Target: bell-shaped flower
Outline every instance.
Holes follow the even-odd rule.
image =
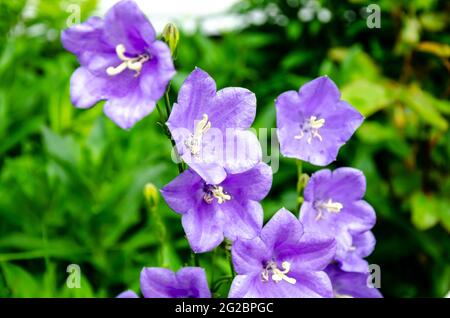
[[[101,100],[106,100],[104,111],[116,124],[125,129],[132,127],[135,123],[150,113],[164,93],[168,83],[175,73],[170,49],[164,42],[157,40],[154,28],[137,6],[133,0],[122,0],[112,7],[106,14],[104,19],[93,17],[86,22],[69,28],[63,31],[61,37],[64,48],[76,55],[81,66],[73,74],[70,81],[70,90],[72,103],[79,108],[87,108],[91,107]]]
[[[330,78],[324,76],[313,80],[302,86],[299,91],[288,91],[282,94],[276,99],[277,127],[277,133],[280,144],[281,153],[285,156],[303,160],[319,166],[327,165],[336,159],[340,147],[346,143],[363,121],[363,116],[348,103],[340,99],[340,93],[337,87]]]
[[[180,89],[177,102],[175,103],[167,124],[175,141],[177,149],[182,159],[209,184],[217,184],[223,181],[228,173],[238,173],[243,172],[251,168],[261,161],[262,151],[258,140],[255,134],[248,130],[253,122],[256,114],[256,96],[247,89],[236,87],[229,87],[217,91],[214,79],[197,67],[187,78]]]
[[[182,224],[191,247],[195,253],[207,252],[218,246],[225,237],[233,241],[239,238],[253,238],[259,234],[263,224],[263,211],[259,202],[268,194],[272,183],[272,171],[270,167],[262,162],[251,169],[237,174],[228,174],[225,180],[217,184],[209,184],[194,171],[190,169],[185,171],[164,187],[161,192],[168,205],[176,212],[182,214]]]
[[[209,289],[204,269],[197,267],[185,267],[176,272],[170,270],[165,268],[144,268],[141,273],[140,278],[140,287],[144,298],[211,298],[211,293]],[[137,298],[138,296],[135,292],[128,290],[118,295],[117,298]]]
[[[303,231],[303,226],[295,216],[285,209],[280,209],[263,228],[260,235],[250,240],[240,239],[236,240],[232,247],[232,256],[234,267],[238,275],[234,279],[230,289],[229,298],[300,298],[323,297],[333,297],[332,286],[327,274],[323,271],[334,257],[336,245],[334,239],[324,238],[319,235],[310,236]]]
[[[300,220],[305,227],[305,231],[313,233],[321,233],[335,238],[337,243],[336,260],[343,270],[350,271],[367,272],[368,263],[363,259],[371,253],[375,245],[375,238],[369,230],[374,226],[376,219],[375,210],[363,198],[366,188],[366,181],[362,172],[353,168],[339,168],[333,171],[325,169],[314,173],[309,180],[304,191],[304,201],[300,210]]]

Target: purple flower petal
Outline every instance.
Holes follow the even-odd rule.
[[[347,249],[339,251],[336,255],[336,259],[338,262],[341,269],[345,271],[350,271],[364,273],[368,273],[368,262],[365,260],[363,258],[371,254],[375,246],[375,238],[372,233],[373,232],[368,231],[360,234],[356,234],[351,237],[351,249]]]
[[[188,297],[193,298],[211,298],[211,293],[209,289],[205,271],[203,268],[195,267],[184,267],[177,272],[176,277],[177,275],[177,280],[180,284],[183,287],[187,290],[190,290]]]
[[[315,196],[321,197],[327,195],[338,200],[345,201],[350,200],[352,201],[359,200],[363,197],[366,190],[366,181],[362,171],[352,168],[344,167],[336,169],[332,172],[327,169],[323,169],[313,174],[314,177],[309,180],[308,186],[305,190],[304,196],[306,201],[314,201]]]
[[[383,297],[377,289],[373,287],[368,284],[368,279],[369,277],[367,273],[360,273],[346,272],[341,270],[335,265],[329,265],[325,271],[329,276],[333,286],[333,290],[336,297],[372,298],[381,298]]]
[[[167,124],[171,131],[178,128],[183,128],[193,132],[195,122],[201,120],[203,115],[208,108],[208,106],[216,93],[216,85],[214,79],[201,69],[197,68],[187,77],[179,91],[177,103],[174,104],[169,118]]]
[[[131,290],[126,290],[128,291],[125,291],[121,293],[117,296],[115,297],[118,298],[139,298],[139,297],[135,292]]]
[[[218,91],[209,110],[207,109],[212,125],[222,130],[230,127],[242,129],[250,128],[255,118],[256,112],[256,95],[247,89],[238,87],[228,87]]]
[[[114,49],[107,43],[103,39],[104,21],[98,17],[91,17],[84,23],[77,25],[65,30],[61,34],[61,40],[64,48],[77,56],[80,63],[86,67],[96,55],[110,54],[114,54]]]
[[[232,192],[235,197],[244,197],[256,201],[260,201],[269,193],[272,183],[272,170],[266,163],[259,163],[251,169],[241,173],[228,175],[222,184],[227,190],[228,192]]]
[[[145,298],[210,298],[211,294],[208,287],[205,271],[201,268],[193,267],[186,267],[175,273],[165,268],[144,268],[141,273],[140,284],[141,282],[141,290]]]
[[[239,239],[234,242],[232,246],[232,256],[233,264],[235,271],[239,274],[245,274],[255,272],[261,272],[264,263],[271,258],[271,251],[267,248],[266,244],[262,241],[260,237],[256,237],[250,240],[243,239]]]
[[[71,82],[70,88],[71,100],[73,104],[80,108],[87,108],[91,107],[99,101],[107,97],[107,82],[102,78],[96,77],[90,73],[85,67],[80,67],[72,74],[70,82]]]
[[[124,129],[129,129],[137,122],[149,114],[154,108],[156,104],[155,101],[145,98],[139,90],[131,90],[126,96],[113,98],[108,99],[104,106],[104,113],[110,118],[119,126]]]
[[[227,174],[223,166],[215,162],[208,163],[191,161],[189,164],[190,168],[200,175],[203,180],[209,184],[219,184],[226,178]]]
[[[281,259],[289,260],[298,272],[306,271],[318,271],[323,270],[326,266],[332,262],[335,256],[336,248],[336,243],[334,239],[315,233],[314,234],[305,232],[301,239],[301,241],[295,249],[296,253],[294,254],[291,250],[286,254],[277,256]]]
[[[146,298],[171,298],[178,285],[175,273],[168,269],[162,268],[143,268],[140,278],[140,285],[142,294]]]
[[[218,246],[223,240],[223,218],[219,209],[217,209],[216,205],[209,205],[205,203],[200,205],[195,209],[190,210],[182,216],[182,224],[191,247],[195,253],[201,253],[209,251]]]
[[[277,283],[270,281],[266,282],[262,281],[260,276],[254,274],[250,275],[237,275],[233,281],[229,294],[229,298],[308,298],[329,297],[333,297],[331,283],[327,275],[323,272],[304,272],[300,274],[293,272],[291,276],[296,278],[299,283],[297,284],[290,284],[284,281]]]
[[[259,235],[263,224],[263,211],[261,206],[258,202],[246,200],[241,202],[235,199],[232,199],[224,203],[219,207],[222,211],[224,225],[223,226],[224,236],[233,241],[239,238],[250,239]]]
[[[245,129],[250,127],[254,119],[256,112],[256,98],[254,94],[247,89],[236,87],[225,88],[216,92],[216,84],[213,78],[208,74],[199,68],[196,68],[187,78],[180,89],[177,104],[175,104],[168,122],[170,128],[182,127],[190,130],[194,130],[194,122],[202,119],[203,114],[207,114],[212,126],[223,131],[227,128],[234,128]]]
[[[164,187],[161,189],[161,193],[167,203],[171,209],[178,213],[183,214],[192,208],[198,205],[199,200],[202,200],[202,193],[200,193],[203,186],[201,177],[192,170],[186,170]]]
[[[149,47],[148,51],[152,58],[151,60],[144,64],[141,74],[140,88],[142,93],[157,101],[165,92],[167,84],[176,73],[173,64],[169,47],[164,42],[156,41]]]
[[[121,43],[125,46],[129,54],[137,55],[142,53],[142,49],[149,46],[154,41],[156,36],[154,28],[133,0],[122,0],[112,7],[105,15],[105,23],[108,27],[105,30],[105,37],[114,48]]]
[[[252,168],[262,160],[262,148],[256,135],[250,131],[235,129],[227,129],[226,139],[224,143],[225,152],[223,157],[218,159],[225,159],[224,166],[227,172],[234,174],[244,172]]]
[[[282,208],[274,215],[264,227],[261,232],[261,238],[269,248],[280,254],[298,245],[303,234],[303,226],[293,214],[286,209]]]

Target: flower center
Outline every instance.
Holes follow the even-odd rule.
[[[204,193],[203,198],[206,203],[211,204],[215,198],[220,205],[226,201],[231,200],[231,195],[227,194],[224,190],[222,186],[212,185],[206,185],[204,191]]]
[[[203,118],[196,125],[194,129],[194,133],[189,136],[184,142],[186,146],[190,151],[192,156],[197,156],[200,152],[202,136],[211,128],[211,123],[208,119],[208,115],[207,114],[203,114]]]
[[[143,64],[150,59],[150,55],[146,53],[137,56],[132,58],[125,55],[126,49],[123,44],[118,44],[116,47],[116,53],[119,58],[122,62],[122,63],[115,67],[111,66],[107,68],[106,73],[110,76],[114,76],[119,74],[128,69],[135,71],[135,77],[138,77],[142,68]]]
[[[281,282],[283,280],[287,282],[287,283],[294,284],[296,283],[296,279],[291,277],[289,277],[286,275],[290,270],[291,266],[289,262],[286,261],[282,262],[281,266],[283,270],[278,269],[277,263],[274,261],[269,261],[262,271],[261,276],[263,282],[268,282],[269,280],[269,275],[272,274],[271,277],[274,282],[277,283]]]
[[[342,209],[344,207],[342,203],[338,202],[334,202],[331,198],[326,201],[319,201],[314,205],[316,209],[317,211],[318,209],[318,214],[316,218],[316,221],[320,220],[323,216],[323,211],[327,211],[330,213],[339,213]]]
[[[325,123],[325,119],[322,118],[318,120],[316,116],[312,116],[300,125],[300,131],[299,135],[294,136],[295,139],[299,140],[303,138],[306,134],[308,139],[307,140],[308,144],[311,144],[313,138],[316,138],[322,141],[322,137],[319,133],[319,129],[323,127]]]

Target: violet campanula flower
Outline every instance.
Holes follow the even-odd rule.
[[[327,274],[323,271],[334,257],[336,244],[334,240],[317,235],[311,236],[303,232],[303,226],[295,216],[285,209],[280,209],[263,228],[259,236],[250,240],[240,239],[236,240],[232,247],[232,257],[235,270],[238,274],[234,279],[231,286],[229,296],[231,298],[292,298],[333,297],[332,286]]]
[[[217,184],[223,181],[228,173],[238,173],[246,171],[261,161],[261,147],[255,134],[247,130],[253,122],[256,112],[256,96],[247,89],[236,87],[229,87],[217,91],[214,79],[197,67],[187,78],[180,89],[177,102],[174,106],[167,123],[181,158],[207,182],[211,184]]]
[[[204,269],[197,267],[185,267],[176,272],[174,272],[168,269],[162,268],[144,268],[141,273],[140,282],[141,291],[145,299],[146,298],[211,298],[211,293],[209,289]],[[117,296],[117,298],[136,298],[138,297],[136,293],[132,291],[126,291]]]
[[[381,298],[383,297],[377,288],[373,287],[371,283],[369,274],[367,273],[347,272],[343,271],[335,264],[330,264],[325,270],[329,277],[332,283],[334,296],[336,298]]]
[[[295,91],[288,91],[282,94],[276,99],[277,125],[277,133],[280,144],[281,153],[285,156],[300,159],[320,166],[324,166],[335,160],[340,147],[348,140],[363,121],[363,116],[348,103],[340,99],[340,93],[333,81],[326,76],[322,76],[307,83],[301,87],[299,92]]]
[[[118,298],[139,298],[139,297],[135,292],[131,290],[126,290],[128,291],[125,291],[121,293],[117,296],[115,297]]]
[[[64,48],[76,55],[81,66],[73,73],[70,83],[70,90],[72,102],[78,108],[89,108],[101,100],[107,100],[104,106],[104,111],[116,124],[125,129],[132,127],[135,123],[150,113],[154,108],[157,100],[161,98],[168,83],[175,73],[170,49],[164,42],[156,40],[156,35],[152,25],[134,2],[130,0],[122,0],[112,7],[106,14],[104,20],[98,17],[92,17],[86,22],[72,27],[62,32],[61,38]]]
[[[343,270],[350,271],[366,272],[368,264],[363,258],[371,253],[375,245],[375,238],[369,230],[374,226],[376,219],[374,210],[363,198],[366,187],[365,177],[361,171],[351,168],[340,168],[332,171],[325,169],[314,173],[309,180],[304,191],[304,202],[300,210],[300,220],[308,232],[325,234],[336,239],[337,244],[336,255],[336,260]]]
[[[218,246],[225,237],[231,240],[239,238],[252,238],[258,235],[262,227],[263,219],[263,211],[259,201],[265,197],[270,189],[272,181],[272,171],[270,167],[262,162],[251,169],[237,174],[228,174],[225,180],[218,184],[209,184],[191,169],[185,171],[164,187],[161,192],[168,205],[176,212],[182,214],[182,224],[191,247],[196,253],[209,251]]]

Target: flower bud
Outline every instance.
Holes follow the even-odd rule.
[[[172,23],[168,23],[164,28],[163,33],[162,31],[162,36],[164,40],[168,45],[171,51],[172,56],[174,56],[176,51],[179,40],[179,31],[177,27]]]
[[[147,204],[150,209],[151,209],[157,206],[159,201],[159,195],[158,190],[155,185],[151,183],[147,183],[144,187],[143,193]]]

